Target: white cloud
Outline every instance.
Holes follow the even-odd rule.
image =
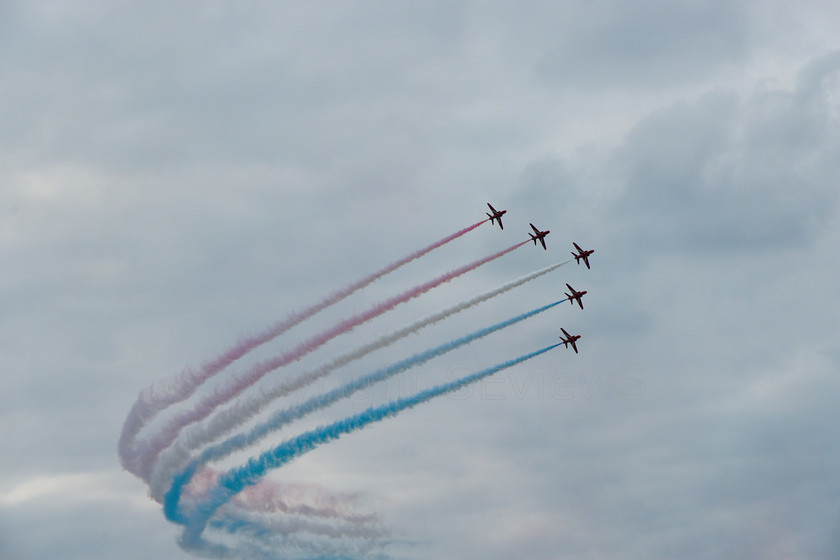
[[[27,507],[36,506],[41,509],[57,509],[77,506],[81,503],[111,503],[130,508],[148,509],[156,507],[143,492],[137,492],[137,485],[130,484],[121,470],[114,469],[106,471],[52,474],[28,477],[6,488],[0,495],[0,506],[12,510],[17,507]]]

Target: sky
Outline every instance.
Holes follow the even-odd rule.
[[[840,4],[826,0],[641,0],[629,3],[594,0],[500,2],[11,1],[0,4],[0,380],[0,556],[5,560],[148,558],[179,560],[213,552],[178,546],[182,527],[168,521],[143,480],[123,469],[116,449],[126,418],[141,391],[210,360],[243,339],[412,252],[485,218],[486,202],[506,210],[503,230],[488,223],[402,267],[256,350],[201,389],[209,393],[238,372],[417,284],[528,239],[529,222],[550,231],[546,252],[530,243],[344,334],[260,382],[266,387],[446,307],[568,258],[573,241],[594,250],[591,271],[574,262],[363,358],[301,392],[274,402],[263,416],[420,351],[561,299],[567,283],[587,291],[583,310],[562,304],[320,411],[213,467],[232,468],[306,430],[555,344],[561,327],[581,335],[578,355],[562,347],[330,442],[269,473],[265,479],[304,505],[337,500],[373,521],[376,537],[334,538],[301,530],[263,542],[252,535],[208,530],[206,536],[238,558],[562,558],[616,560],[691,558],[834,559],[840,556],[840,445],[837,250],[840,245]],[[142,433],[161,429],[168,410]],[[306,515],[280,515],[273,521],[308,520]]]

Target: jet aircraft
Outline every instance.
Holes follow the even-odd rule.
[[[576,248],[579,253],[577,254],[573,252],[572,253],[578,265],[582,258],[588,270],[590,268],[590,264],[588,260],[589,255],[595,252],[594,250],[583,250],[580,246],[573,242],[574,247]]]
[[[502,217],[506,212],[506,210],[502,210],[498,211],[493,208],[491,204],[487,203],[487,205],[490,209],[492,213],[486,213],[490,219],[492,225],[494,220],[498,220],[498,224],[503,231]]]
[[[583,309],[582,300],[582,296],[588,293],[586,290],[578,292],[567,283],[566,285],[571,292],[571,294],[565,293],[569,300],[573,306],[576,299],[581,309]]]
[[[546,246],[544,239],[545,236],[550,233],[550,230],[540,231],[532,224],[533,223],[529,224],[535,233],[529,233],[535,245],[538,239],[545,250]]]
[[[566,348],[570,343],[574,351],[578,354],[578,350],[576,346],[576,341],[581,338],[581,335],[570,335],[565,329],[561,328],[561,330],[564,334],[566,338],[562,336],[559,337]]]

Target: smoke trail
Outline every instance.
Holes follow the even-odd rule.
[[[356,537],[370,539],[384,536],[389,533],[382,528],[371,526],[361,526],[321,522],[289,516],[270,519],[260,519],[265,516],[237,513],[236,520],[249,519],[253,523],[259,523],[260,527],[268,536],[287,535],[298,532],[304,532],[336,539],[343,537]],[[235,522],[232,515],[231,522]]]
[[[303,433],[256,457],[249,460],[247,464],[229,471],[221,476],[217,485],[211,492],[207,501],[199,505],[191,517],[184,517],[177,509],[178,497],[167,498],[164,509],[167,519],[186,525],[181,540],[183,546],[189,547],[202,541],[201,535],[208,522],[217,510],[245,488],[255,484],[268,472],[321,445],[357,430],[447,393],[455,391],[477,381],[542,354],[561,345],[554,344],[450,382],[420,392],[410,397],[399,399],[378,407],[372,407],[360,413]]]
[[[210,522],[207,528],[238,536],[239,541],[234,549],[221,548],[217,545],[213,547],[217,552],[213,557],[224,558],[246,558],[250,560],[355,560],[359,558],[389,560],[390,556],[379,554],[372,556],[373,551],[383,546],[382,538],[389,534],[385,531],[359,530],[355,528],[343,529],[326,525],[319,528],[315,523],[299,520],[267,520],[251,515],[240,515],[225,511]],[[207,543],[197,550],[202,552],[207,550]],[[305,532],[306,538],[296,536]],[[190,545],[190,551],[196,550]]]
[[[300,344],[292,350],[274,358],[258,363],[243,375],[233,380],[226,386],[213,392],[198,402],[194,408],[177,414],[153,437],[137,446],[138,451],[136,468],[143,480],[149,481],[152,469],[161,451],[173,442],[183,427],[204,418],[220,405],[230,400],[263,377],[267,373],[301,358],[337,336],[348,332],[355,327],[368,321],[411,299],[415,298],[432,289],[480,266],[498,258],[528,243],[523,241],[489,256],[449,272],[423,284],[419,285],[374,306],[365,312],[353,316],[340,322],[329,329]]]
[[[337,303],[389,273],[462,236],[488,221],[484,220],[456,232],[426,247],[420,249],[347,287],[338,290],[312,306],[291,314],[285,319],[276,323],[261,334],[244,339],[214,359],[206,362],[196,371],[189,369],[184,371],[175,380],[167,380],[154,384],[140,393],[125,421],[118,445],[119,454],[123,467],[135,474],[139,474],[137,470],[138,458],[135,445],[137,434],[153,417],[171,405],[189,398],[202,383],[256,347],[269,341],[324,309]]]
[[[281,483],[264,479],[259,484],[249,487],[237,496],[233,503],[240,510],[261,514],[279,512],[285,514],[336,520],[358,526],[369,524],[378,521],[378,516],[374,514],[364,514],[353,512],[358,500],[355,494],[332,494],[319,487],[308,485]],[[198,473],[183,490],[182,496],[185,501],[198,502],[205,498],[209,490],[216,485],[219,477],[219,471],[207,468]]]
[[[207,448],[184,469],[175,476],[164,500],[180,494],[180,487],[189,482],[192,475],[202,466],[211,461],[221,459],[256,442],[270,433],[279,429],[285,425],[310,413],[330,405],[359,391],[472,342],[543,312],[565,302],[565,298],[471,333],[387,366],[318,396],[313,397],[302,403],[277,412],[264,421],[256,425],[248,432],[235,435],[222,442]],[[152,494],[159,497],[161,489],[152,488]]]
[[[243,423],[258,413],[273,400],[312,383],[334,371],[372,352],[383,348],[409,335],[467,309],[540,277],[570,262],[569,260],[549,266],[524,276],[444,310],[429,316],[336,358],[318,368],[300,375],[293,379],[282,382],[258,395],[234,403],[225,410],[220,411],[205,423],[194,425],[184,433],[168,448],[162,453],[151,477],[151,487],[152,495],[158,498],[166,485],[170,484],[170,478],[175,470],[188,461],[190,451],[215,440]]]

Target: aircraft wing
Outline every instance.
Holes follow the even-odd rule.
[[[588,270],[589,268],[590,270],[590,265],[588,260],[588,256],[585,256],[583,259],[585,264]]]
[[[530,227],[532,227],[533,231],[538,234],[541,232],[531,223],[529,223]]]
[[[578,297],[577,300],[578,303],[581,309],[583,309],[582,298]]]
[[[574,348],[575,353],[578,353],[578,349],[577,348],[574,340],[572,340],[571,343],[573,350]]]
[[[573,243],[573,244],[577,250],[581,253],[585,252],[580,248],[580,246],[574,242]]]
[[[489,202],[487,205],[494,214],[496,213],[496,211]]]
[[[547,250],[545,242],[543,237],[540,237],[539,239],[545,251],[546,250]]]
[[[565,329],[561,327],[561,330],[564,334],[567,339],[570,338],[571,335],[566,331],[565,330]]]

